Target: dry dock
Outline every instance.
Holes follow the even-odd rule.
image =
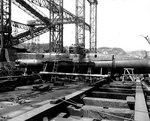
[[[0,112],[1,116],[1,120],[18,121],[48,121],[52,120],[53,121],[149,121],[149,114],[150,98],[148,89],[148,85],[142,80],[138,78],[134,81],[117,81],[113,80],[108,77],[104,77],[95,82],[90,84],[86,82],[81,82],[67,83],[63,86],[52,86],[51,84],[52,89],[47,91],[36,91],[30,90],[34,87],[32,86],[18,87],[18,89],[10,93],[3,93],[3,96],[1,96],[1,104],[0,102],[1,107]],[[17,100],[11,97],[12,96],[21,97]],[[8,102],[3,100],[7,98]]]

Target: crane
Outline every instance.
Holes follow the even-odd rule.
[[[150,45],[150,39],[148,35],[146,36],[140,35],[145,38]]]
[[[84,31],[86,30],[90,31],[92,44],[90,44],[90,48],[95,49],[96,49],[96,41],[97,41],[95,36],[96,34],[96,25],[95,14],[92,12],[97,12],[96,11],[97,0],[87,0],[90,4],[90,5],[94,7],[91,7],[92,13],[90,25],[85,22],[85,8],[84,10],[85,4],[85,0],[79,0],[82,2],[76,6],[76,10],[78,8],[76,15],[75,15],[63,8],[63,0],[61,0],[61,2],[52,0],[48,1],[49,0],[1,0],[0,12],[1,18],[0,17],[1,23],[1,28],[2,28],[0,33],[1,37],[1,46],[7,48],[8,46],[12,46],[17,45],[24,42],[36,37],[37,37],[47,32],[51,31],[51,36],[55,37],[52,40],[50,36],[50,39],[56,43],[56,46],[62,46],[60,47],[55,47],[61,49],[58,51],[62,50],[63,44],[63,35],[62,37],[63,31],[63,24],[77,24],[76,34],[78,35],[76,38],[77,43],[75,44],[80,46],[85,47],[85,38]],[[31,33],[30,26],[17,22],[11,20],[11,3],[15,4],[18,7],[35,19],[36,22],[37,20],[38,26],[33,27],[32,34]],[[36,6],[45,8],[49,10],[51,14],[50,17],[48,17],[36,7]],[[24,29],[24,31],[22,32],[17,31],[18,33],[13,34],[12,31],[8,31],[7,32],[7,28],[9,28],[9,30],[12,30],[12,27]],[[6,37],[10,39],[4,40],[4,36],[2,35],[9,35]],[[82,10],[83,16],[79,14]],[[92,28],[92,33],[91,31]]]
[[[148,35],[146,36],[140,35],[145,38],[150,45],[150,39]],[[147,58],[148,56],[148,54],[146,50],[144,51],[145,53],[145,57],[143,58]]]

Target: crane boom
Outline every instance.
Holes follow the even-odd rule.
[[[46,32],[48,32],[48,30],[49,28],[58,24],[62,24],[61,23],[60,17],[59,19],[57,16],[55,20],[48,20],[50,19],[46,16],[35,7],[31,6],[28,2],[31,2],[37,5],[37,4],[43,7],[45,7],[49,9],[50,9],[48,3],[44,3],[40,1],[26,0],[12,0],[13,3],[30,15],[38,21],[42,22],[40,23],[42,24],[46,24],[44,25],[48,27],[46,28],[47,27],[42,27],[36,28],[33,32],[34,36],[33,34],[32,37],[31,36],[31,34],[29,30],[28,30],[23,33],[19,33],[19,34],[13,37],[18,39],[18,42],[13,42],[13,45],[15,45],[23,42],[29,40],[27,39],[32,39],[30,38],[34,37],[38,36]],[[64,9],[62,10],[64,11],[63,18],[63,24],[71,24],[76,22],[77,20],[79,23],[79,27],[80,25],[80,24],[82,20],[81,20],[71,13]],[[53,2],[52,4],[53,6],[53,10],[54,8],[53,12],[57,13],[58,10],[57,9],[62,6],[60,6],[57,4]],[[89,25],[85,23],[86,27],[86,30],[89,30],[90,29]]]
[[[75,22],[75,21],[79,23],[83,23],[83,20],[80,18],[76,16],[67,10],[63,8],[63,13],[64,19],[67,18],[68,18],[73,21]],[[50,7],[50,4],[48,0],[26,0],[37,5],[41,7],[47,8],[48,10],[52,9]],[[52,1],[51,1],[53,12],[57,13],[59,10],[61,6],[56,3]],[[84,21],[85,27],[86,30],[90,30],[91,26],[90,28],[90,25],[85,22]]]
[[[150,39],[148,35],[146,36],[140,35],[145,38],[150,45]]]

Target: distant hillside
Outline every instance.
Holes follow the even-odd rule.
[[[105,47],[101,47],[97,49],[97,52],[103,54],[110,54],[113,55],[111,54],[118,55],[126,54],[126,52],[121,48],[113,48]]]
[[[116,55],[115,56],[117,60],[132,59],[140,59],[149,58],[150,60],[150,53],[149,51],[141,50],[127,52],[121,48],[115,48],[105,47],[101,47],[97,49],[97,52],[102,56],[99,58],[103,58],[105,60],[106,58],[106,61],[109,57],[109,61],[111,59],[112,55]]]
[[[136,50],[138,51],[132,51],[126,53],[129,55],[140,59],[149,58],[150,60],[150,52],[149,51],[141,50]]]

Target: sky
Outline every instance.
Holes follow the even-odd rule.
[[[127,51],[138,50],[145,50],[150,51],[150,46],[146,40],[141,36],[147,36],[147,34],[150,38],[150,0],[98,0],[97,21],[98,25],[97,26],[97,47],[118,47],[122,48]],[[64,46],[68,46],[75,43],[75,25],[73,24],[67,24],[69,25],[64,25]],[[27,23],[27,20],[33,19],[20,9],[13,5],[12,8],[12,20],[19,21],[17,22]],[[64,8],[75,14],[75,0],[64,0]],[[41,36],[40,37],[40,42],[44,43],[48,42],[48,33]],[[89,23],[89,4],[90,3],[86,2],[86,22]],[[90,47],[89,46],[89,33],[87,30],[85,39],[86,43],[86,48]],[[41,9],[45,14],[47,14],[47,10]]]

